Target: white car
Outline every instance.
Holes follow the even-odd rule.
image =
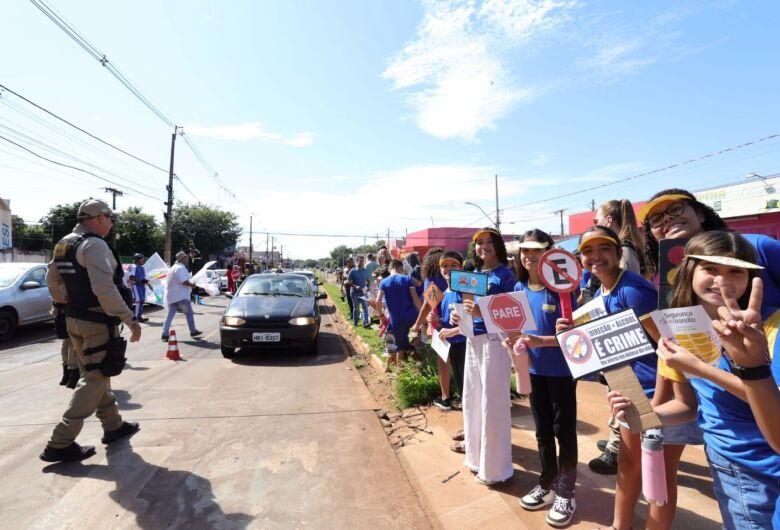
[[[221,292],[227,291],[228,288],[227,269],[214,269],[214,272],[219,275],[219,286]]]
[[[9,340],[14,334],[18,326],[53,320],[50,311],[52,302],[46,282],[47,264],[39,263],[0,263],[0,343]]]

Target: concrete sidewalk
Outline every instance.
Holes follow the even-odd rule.
[[[398,449],[399,456],[428,513],[437,519],[434,525],[446,529],[478,528],[482,529],[495,528],[536,529],[551,528],[545,521],[547,511],[527,512],[519,505],[518,500],[538,482],[540,467],[532,417],[527,400],[516,400],[513,407],[513,455],[515,474],[507,483],[491,488],[476,483],[472,474],[462,465],[463,456],[450,451],[450,435],[462,427],[462,414],[458,411],[444,412],[432,407],[425,410],[433,436],[422,433],[415,436],[415,442]],[[595,441],[606,438],[608,413],[603,386],[597,383],[578,383],[578,409],[579,459],[576,498],[578,504],[571,529],[588,529],[612,524],[615,477],[592,473],[586,463],[599,454]],[[702,446],[688,446],[684,452],[678,479],[679,489],[678,509],[673,527],[691,530],[714,530],[722,527],[720,515],[712,490],[712,483]],[[640,500],[633,525],[634,529],[645,528],[646,503]]]

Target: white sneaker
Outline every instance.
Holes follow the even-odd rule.
[[[546,518],[547,523],[555,527],[563,527],[569,524],[573,516],[576,509],[576,500],[573,498],[570,499],[559,496],[555,496],[553,507],[550,509]]]
[[[544,507],[551,505],[556,498],[554,491],[545,489],[538,485],[536,485],[531,491],[519,500],[520,505],[525,509],[531,511],[538,510]]]

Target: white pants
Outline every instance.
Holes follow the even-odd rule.
[[[508,479],[513,475],[511,433],[511,409],[510,390],[511,360],[506,350],[498,340],[490,341],[487,335],[480,335],[476,337],[467,339],[464,376],[463,409],[466,457],[464,463],[470,469],[477,472],[478,477],[487,482],[500,482]]]

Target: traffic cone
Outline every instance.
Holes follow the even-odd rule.
[[[180,355],[175,330],[171,329],[169,334],[169,338],[167,351],[166,355],[167,359],[172,360],[182,360],[182,357]]]

